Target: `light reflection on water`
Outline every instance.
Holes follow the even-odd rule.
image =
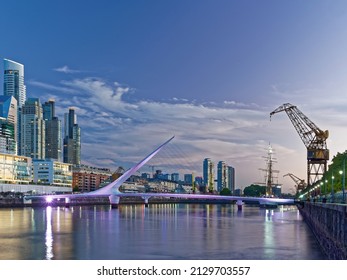
[[[324,259],[314,238],[295,207],[280,207],[276,209],[260,209],[256,207],[244,207],[243,211],[238,211],[236,206],[232,205],[178,204],[153,204],[146,208],[142,205],[122,205],[117,209],[113,209],[108,206],[76,206],[68,208],[56,207],[12,209],[0,209],[0,259],[163,259],[266,259],[270,260],[279,259],[292,259],[296,260],[313,259]]]
[[[46,254],[45,259],[49,260],[53,258],[53,241],[52,222],[52,207],[50,206],[49,205],[46,209],[46,229],[45,240]],[[57,212],[58,214],[59,212],[59,211]],[[59,213],[58,215],[59,218]]]

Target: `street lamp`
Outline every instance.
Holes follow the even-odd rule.
[[[328,180],[325,180],[324,189],[324,193],[326,197],[327,191],[327,186]]]
[[[331,180],[332,178],[332,182],[331,195],[331,202],[334,203],[334,175],[332,175]]]
[[[322,199],[322,187],[324,183],[321,181],[320,184],[319,195],[320,193],[320,202]]]
[[[344,171],[340,170],[339,173],[341,176],[343,174],[344,175]],[[344,181],[344,176],[342,177],[342,181]],[[342,182],[342,186],[343,184],[345,182]],[[343,201],[343,196],[342,199]]]
[[[346,171],[345,166],[346,157],[346,153],[344,153],[343,166],[343,171],[342,186],[342,203],[345,203],[345,175]]]

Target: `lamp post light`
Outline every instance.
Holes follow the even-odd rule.
[[[320,195],[320,200],[322,200],[322,187],[324,183],[322,182],[320,182],[320,187],[319,191]]]
[[[346,153],[344,153],[343,167],[343,171],[342,186],[342,203],[346,203],[345,198],[345,175],[346,171],[345,166],[346,157]]]
[[[324,187],[324,193],[326,197],[327,191],[327,186],[328,180],[325,180],[324,184],[325,182]]]
[[[331,178],[332,180],[331,195],[331,202],[334,203],[334,176],[333,174]]]
[[[340,175],[344,175],[344,171],[340,170],[339,173]],[[344,176],[342,176],[342,181],[345,181],[344,180]],[[343,196],[342,199],[343,201]],[[343,186],[343,182],[342,183]],[[342,188],[343,188],[343,187],[342,186]]]

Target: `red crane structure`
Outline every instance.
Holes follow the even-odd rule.
[[[327,169],[327,162],[329,159],[329,151],[327,147],[326,140],[328,138],[329,134],[328,130],[324,131],[319,128],[306,116],[295,106],[289,103],[285,103],[272,112],[270,113],[270,117],[275,114],[280,112],[285,111],[307,149],[307,180],[308,186],[312,186],[315,183],[320,180]]]

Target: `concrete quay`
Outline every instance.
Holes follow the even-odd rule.
[[[299,210],[305,221],[309,226],[317,239],[323,251],[326,255],[328,259],[335,260],[347,260],[347,205],[343,204],[304,202],[298,206]]]

